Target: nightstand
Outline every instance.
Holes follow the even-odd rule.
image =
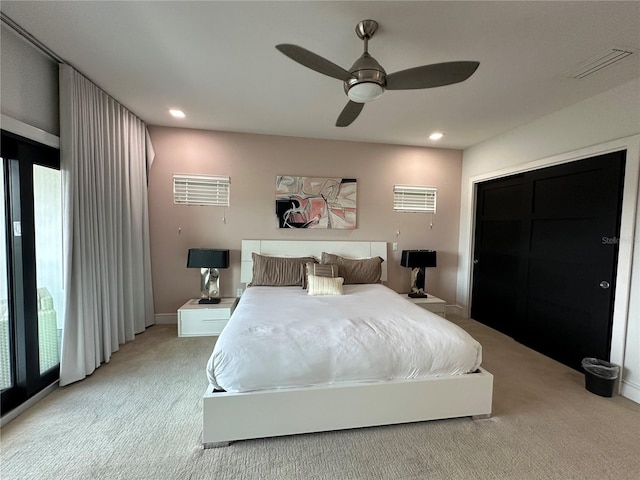
[[[428,297],[424,298],[409,298],[406,293],[404,294],[399,294],[404,298],[423,308],[439,315],[446,319],[446,302],[439,298],[428,294]]]
[[[190,300],[178,309],[178,337],[203,336],[218,336],[222,331],[234,310],[239,298],[233,298],[222,298],[219,304],[199,304],[197,299]]]

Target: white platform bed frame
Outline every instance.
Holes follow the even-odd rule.
[[[373,383],[343,383],[335,385],[269,390],[241,393],[215,392],[210,384],[203,397],[203,443],[205,448],[229,445],[232,441],[267,437],[424,421],[460,417],[485,418],[490,416],[492,407],[493,375],[481,368],[475,373]],[[251,281],[252,269],[251,252],[269,255],[313,255],[319,259],[323,251],[353,258],[377,256],[387,259],[387,242],[242,240],[241,281],[246,284]],[[383,262],[382,280],[386,282],[386,262]]]

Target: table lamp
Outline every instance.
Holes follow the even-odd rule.
[[[201,268],[201,292],[199,304],[216,304],[220,302],[219,278],[219,273],[218,268],[228,268],[229,264],[229,250],[215,249],[189,249],[187,265],[188,268]]]
[[[430,250],[402,250],[401,265],[404,267],[411,268],[411,292],[407,295],[412,298],[426,298],[425,285],[426,277],[425,268],[437,266],[436,261],[436,251]]]

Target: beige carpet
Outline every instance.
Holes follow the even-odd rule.
[[[640,479],[640,406],[621,397],[602,398],[585,391],[582,375],[522,346],[474,321],[453,319],[474,335],[484,346],[484,366],[495,375],[494,417],[484,420],[460,419],[238,442],[227,448],[203,450],[201,446],[201,398],[206,386],[204,366],[212,348],[213,338],[177,338],[175,326],[154,326],[122,349],[85,381],[59,389],[2,429],[0,479],[409,479]]]

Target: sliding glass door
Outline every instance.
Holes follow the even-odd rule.
[[[3,392],[13,386],[12,363],[12,350],[10,330],[9,293],[8,285],[9,273],[9,268],[7,254],[7,235],[3,234],[0,239],[0,344],[0,388]],[[4,159],[0,157],[0,165],[2,169],[2,179],[0,205],[0,216],[3,225],[7,226],[5,195],[6,197],[5,184],[5,163]]]
[[[32,397],[58,379],[60,347],[63,311],[61,175],[58,150],[3,131],[1,144],[2,188],[2,214],[5,233],[0,242],[0,335],[0,385],[2,389],[2,410],[3,414]]]

